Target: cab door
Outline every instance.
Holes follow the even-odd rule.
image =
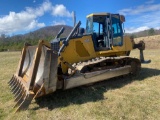
[[[123,33],[122,26],[120,20],[120,15],[118,14],[113,14],[111,15],[112,25],[112,39],[113,37],[112,44],[114,46],[123,46]]]

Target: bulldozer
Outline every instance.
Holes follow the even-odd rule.
[[[50,94],[60,89],[64,90],[105,80],[112,78],[129,74],[137,74],[141,68],[141,63],[149,63],[150,61],[144,61],[143,51],[145,48],[145,43],[142,41],[136,44],[133,39],[128,36],[124,36],[124,30],[123,25],[125,21],[125,17],[119,14],[105,13],[91,13],[86,18],[86,29],[80,27],[81,23],[80,21],[74,26],[69,35],[65,38],[60,37],[64,30],[63,26],[55,38],[49,42],[42,40],[39,41],[38,45],[34,46],[28,43],[25,43],[16,73],[12,77],[8,83],[15,98],[15,103],[16,111],[26,110],[33,99]],[[131,57],[129,55],[132,50],[137,48],[140,50],[140,59]]]

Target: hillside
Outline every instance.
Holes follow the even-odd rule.
[[[0,37],[0,51],[4,51],[11,50],[11,51],[20,50],[22,49],[25,42],[27,42],[33,45],[36,45],[40,39],[46,40],[49,41],[53,39],[57,34],[62,27],[66,28],[65,29],[64,33],[60,36],[62,37],[66,37],[69,34],[72,29],[72,27],[70,26],[62,25],[58,25],[56,26],[50,26],[44,27],[34,31],[28,33],[23,35],[7,36],[4,34],[3,33]],[[160,44],[160,37],[156,34],[160,34],[160,30],[154,30],[152,27],[151,29],[130,34],[126,33],[125,35],[132,36],[137,39],[136,40],[136,41],[143,40],[146,42],[146,47],[150,49],[157,48],[159,48]],[[155,38],[153,35],[157,36]],[[147,36],[148,37],[145,37],[143,36]],[[152,35],[151,37],[150,35]]]
[[[133,36],[133,37],[137,38],[142,37],[155,35],[159,35],[160,33],[160,28],[159,30],[157,29],[150,28],[150,29],[137,32],[131,33],[125,33],[125,35]]]
[[[0,38],[0,51],[5,51],[9,49],[10,50],[21,50],[25,42],[31,43],[32,45],[36,45],[40,39],[43,39],[49,41],[53,39],[57,34],[62,27],[66,28],[65,29],[64,32],[61,36],[61,37],[65,37],[69,34],[72,29],[72,27],[70,26],[62,25],[59,25],[55,26],[48,26],[37,30],[32,32],[26,33],[28,34],[20,35],[11,36],[1,35]]]
[[[146,45],[146,49],[160,49],[160,35],[155,35],[151,36],[143,37],[135,38],[135,42],[138,42],[142,40],[144,41]]]
[[[49,37],[54,37],[58,34],[59,30],[63,27],[65,28],[64,33],[63,32],[62,36],[65,37],[69,34],[72,29],[72,27],[70,26],[62,25],[58,25],[56,26],[49,26],[42,28],[41,28],[37,30],[24,35],[23,36],[27,38],[30,37],[31,38],[35,38],[33,37],[40,39],[45,39]]]

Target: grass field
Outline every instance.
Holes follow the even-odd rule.
[[[65,120],[110,120],[114,120],[125,119],[130,120],[134,119],[139,120],[156,120],[160,119],[160,50],[146,50],[144,53],[146,59],[150,59],[153,61],[149,64],[143,64],[140,73],[136,76],[127,76],[123,77],[115,78],[101,82],[91,86],[85,86],[64,91],[55,92],[51,95],[42,98],[38,100],[33,100],[27,111],[24,111],[14,114],[14,108],[13,110],[14,102],[13,95],[11,94],[7,83],[15,72],[17,67],[20,56],[20,52],[0,52],[0,120],[33,120],[58,120],[56,119]],[[134,50],[131,54],[134,58],[139,56],[139,50]]]

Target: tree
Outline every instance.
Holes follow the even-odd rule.
[[[155,35],[155,31],[154,28],[150,28],[148,32],[149,37],[151,35]]]
[[[1,39],[5,39],[6,37],[6,35],[5,34],[1,34],[0,38],[1,36]]]
[[[130,38],[134,38],[133,39],[138,37],[134,34],[132,34],[131,33]]]

